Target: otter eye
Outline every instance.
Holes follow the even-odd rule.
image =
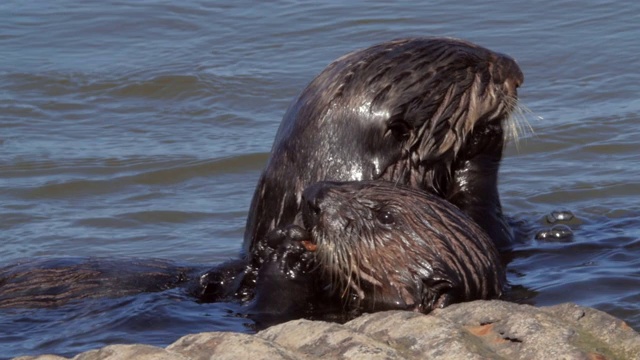
[[[405,121],[401,120],[396,120],[391,123],[388,128],[393,136],[398,142],[402,142],[406,141],[409,137],[411,131],[411,127]]]
[[[378,221],[383,224],[386,225],[390,225],[395,223],[395,221],[394,217],[390,211],[386,210],[382,210],[378,212],[376,216]]]

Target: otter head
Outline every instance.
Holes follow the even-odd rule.
[[[456,302],[499,297],[505,280],[503,268],[493,243],[475,223],[453,206],[439,198],[417,190],[382,181],[340,183],[324,182],[314,184],[305,190],[302,218],[311,235],[318,268],[324,275],[326,289],[341,299],[349,310],[362,311],[375,311],[391,309],[404,309],[424,312]]]
[[[336,60],[314,79],[290,107],[276,137],[274,150],[284,144],[284,150],[293,148],[297,152],[293,155],[309,160],[315,178],[342,180],[361,180],[382,178],[438,189],[443,186],[435,181],[437,163],[444,161],[450,164],[460,156],[470,157],[475,153],[487,150],[477,142],[479,136],[487,138],[486,128],[495,133],[487,139],[495,146],[495,136],[499,137],[498,150],[502,151],[503,126],[517,102],[517,89],[523,81],[523,74],[513,59],[465,41],[446,38],[419,38],[392,41],[348,54]],[[307,153],[300,148],[312,147]]]

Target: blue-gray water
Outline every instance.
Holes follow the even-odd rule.
[[[507,148],[499,185],[506,210],[522,233],[509,266],[509,281],[528,289],[525,294],[533,304],[545,305],[571,301],[608,311],[640,330],[640,129],[640,1],[554,1],[532,2],[488,1],[462,6],[448,1],[416,2],[313,2],[181,1],[1,1],[0,7],[0,264],[23,257],[64,256],[150,257],[213,265],[238,254],[250,198],[281,118],[290,100],[330,61],[347,52],[393,38],[421,35],[444,35],[464,38],[517,58],[526,77],[520,92],[522,104],[532,111],[527,117],[533,129]],[[198,331],[231,330],[247,331],[246,319],[235,317],[233,304],[196,304],[174,290],[114,300],[88,301],[56,309],[0,310],[0,357],[50,352],[66,355],[115,342],[139,342],[165,346],[182,335]],[[569,223],[575,233],[572,242],[552,243],[534,240],[535,232],[549,226],[543,218],[558,208],[571,210],[577,217]]]

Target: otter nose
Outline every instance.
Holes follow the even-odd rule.
[[[321,205],[325,197],[329,187],[325,182],[319,182],[311,185],[305,189],[302,195],[303,203],[307,211],[309,216],[315,217],[319,215],[321,211]]]
[[[304,224],[308,229],[315,226],[324,218],[326,220],[332,218],[337,208],[336,200],[340,198],[336,192],[336,189],[344,183],[325,181],[312,184],[303,191],[302,198],[302,219]]]
[[[523,84],[524,80],[524,75],[517,63],[514,59],[506,55],[499,54],[495,62],[495,68],[494,75],[496,83],[504,83],[510,88],[514,90]]]

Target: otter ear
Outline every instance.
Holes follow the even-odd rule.
[[[403,119],[397,119],[390,122],[388,126],[388,130],[392,135],[398,142],[406,142],[410,138],[411,132],[414,129]]]
[[[398,142],[404,142],[408,140],[414,128],[411,122],[410,123],[406,117],[407,113],[407,106],[409,105],[405,103],[393,109],[393,111],[390,117],[387,122],[387,129]]]

